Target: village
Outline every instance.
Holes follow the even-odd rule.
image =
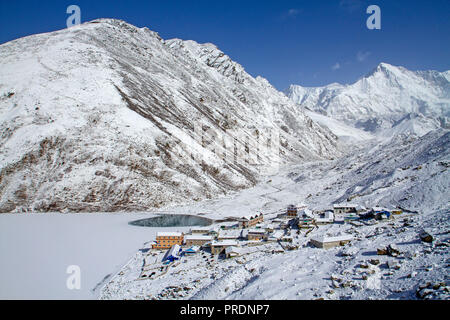
[[[323,279],[331,279],[331,293],[338,288],[344,289],[356,285],[353,280],[346,281],[334,276],[329,269],[317,272],[316,268],[329,268],[319,260],[335,256],[343,268],[356,258],[354,251],[358,251],[353,245],[365,238],[374,245],[372,259],[362,260],[354,266],[352,271],[342,269],[343,277],[347,277],[356,272],[368,286],[372,277],[380,277],[379,271],[387,269],[386,278],[398,267],[396,259],[405,259],[395,243],[385,243],[385,236],[391,234],[389,230],[407,230],[410,219],[417,216],[414,212],[376,207],[368,209],[354,204],[335,204],[331,210],[313,211],[304,204],[289,205],[278,212],[267,214],[260,213],[239,217],[230,217],[208,226],[193,227],[187,232],[157,232],[155,240],[147,243],[102,289],[101,299],[113,299],[117,297],[128,299],[200,299],[228,294],[245,286],[266,270],[273,257],[307,259],[305,266],[312,265],[303,276],[316,277],[323,272]],[[419,234],[418,241],[429,245],[433,242],[433,237],[425,232]]]
[[[326,224],[340,224],[349,223],[357,226],[361,224],[373,224],[381,220],[388,220],[404,212],[400,209],[389,209],[378,207],[374,207],[369,210],[361,206],[352,204],[334,205],[332,210],[318,211],[311,211],[304,203],[297,205],[289,205],[283,213],[266,215],[262,213],[235,218],[231,217],[227,219],[232,221],[223,222],[212,226],[190,228],[190,232],[185,234],[178,232],[158,232],[155,241],[150,243],[151,247],[150,254],[154,256],[162,253],[161,250],[167,250],[161,261],[162,265],[167,265],[188,256],[196,254],[201,251],[215,255],[220,259],[234,258],[253,251],[252,247],[256,247],[269,243],[279,243],[282,251],[298,249],[293,243],[295,231],[298,235],[301,230],[306,230],[306,236],[314,229]],[[348,234],[330,237],[312,237],[309,242],[316,247],[325,249],[344,245],[352,240],[352,236]],[[148,276],[143,273],[143,277]]]

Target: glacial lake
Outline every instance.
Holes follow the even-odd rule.
[[[201,226],[207,226],[211,225],[214,221],[208,218],[196,216],[188,215],[164,214],[153,217],[129,222],[129,224],[134,226],[151,227],[159,227],[157,228],[166,227],[178,227]]]

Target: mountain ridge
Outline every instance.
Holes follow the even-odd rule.
[[[408,116],[425,116],[429,122],[434,122],[424,132],[410,131],[422,135],[430,129],[436,129],[440,127],[448,129],[450,125],[448,120],[450,115],[450,71],[439,72],[434,70],[424,71],[411,71],[403,67],[398,67],[384,62],[352,84],[344,85],[335,83],[321,87],[303,87],[292,84],[284,93],[298,104],[309,109],[371,133],[375,133],[393,129],[397,125],[399,120]]]
[[[260,179],[261,167],[271,163],[270,155],[260,153],[256,165],[247,161],[251,151],[246,149],[267,132],[281,133],[278,158],[280,163],[332,158],[339,155],[336,138],[329,130],[318,125],[297,108],[287,97],[261,78],[254,79],[237,63],[233,61],[215,46],[176,39],[164,40],[156,32],[114,19],[97,19],[68,29],[21,38],[1,45],[0,58],[0,212],[56,211],[69,212],[96,212],[139,211],[208,199],[253,186]],[[237,155],[230,150],[230,138],[239,150]],[[244,132],[245,137],[233,135],[233,131]]]

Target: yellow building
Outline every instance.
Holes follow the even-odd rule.
[[[154,249],[170,249],[173,245],[177,244],[181,246],[183,243],[184,236],[182,233],[178,232],[158,232],[157,235],[156,239],[156,243],[152,245],[153,250]]]

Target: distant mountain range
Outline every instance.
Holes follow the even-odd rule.
[[[303,108],[342,122],[349,126],[363,130],[369,133],[391,136],[400,133],[414,133],[421,136],[432,130],[439,128],[450,128],[450,71],[441,72],[433,71],[410,71],[402,67],[398,67],[385,63],[380,63],[377,68],[351,85],[343,85],[334,83],[324,87],[304,87],[292,84],[286,91],[288,97]]]

